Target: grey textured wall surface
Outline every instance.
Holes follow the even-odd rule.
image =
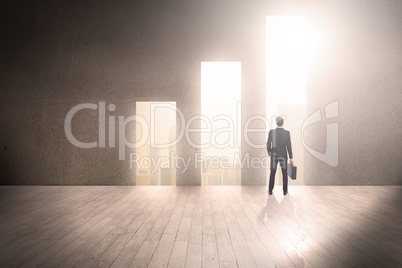
[[[83,149],[75,147],[68,141],[64,132],[64,120],[69,110],[77,104],[106,102],[116,104],[115,112],[107,112],[106,116],[130,116],[135,114],[135,101],[175,101],[187,119],[200,113],[200,61],[242,61],[242,122],[254,115],[265,115],[265,16],[279,14],[301,14],[325,20],[332,36],[332,54],[310,66],[307,79],[307,115],[335,100],[339,100],[339,118],[331,120],[339,122],[339,166],[332,167],[305,153],[305,184],[402,184],[401,145],[401,125],[402,53],[402,5],[400,1],[301,1],[296,5],[290,2],[257,1],[34,1],[7,1],[1,4],[0,123],[0,184],[135,184],[135,169],[131,169],[127,161],[118,161],[118,148],[101,148]],[[73,130],[79,140],[90,142],[98,140],[98,110],[87,110],[78,113],[74,119]],[[325,150],[325,127],[323,123],[310,126],[305,132],[307,144],[317,150]],[[242,169],[242,185],[265,185],[266,169]],[[185,173],[177,170],[177,185],[200,185],[200,170],[191,165]],[[177,145],[177,154],[188,158],[194,156],[194,149],[184,140]],[[267,151],[250,148],[242,140],[242,154],[263,157]],[[130,141],[135,139],[134,123],[125,133]],[[263,143],[267,137],[255,135],[252,140]],[[254,127],[264,127],[256,121]],[[126,156],[133,151],[128,148]]]
[[[369,184],[376,185],[389,184],[393,185],[402,184],[402,107],[400,102],[402,98],[402,33],[400,27],[402,23],[402,1],[372,1],[363,2],[355,1],[341,5],[335,2],[320,10],[322,18],[327,22],[327,28],[333,41],[331,51],[325,58],[309,67],[315,71],[308,73],[307,80],[307,116],[320,108],[324,120],[305,129],[305,142],[318,151],[325,153],[326,133],[326,124],[339,122],[338,167],[333,167],[324,163],[307,152],[305,154],[305,183],[322,185],[333,184],[338,185]],[[324,106],[338,100],[339,117],[325,120]]]

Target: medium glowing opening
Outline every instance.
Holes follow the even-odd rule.
[[[202,185],[227,185],[240,184],[240,171],[233,167],[235,155],[240,153],[240,148],[239,143],[240,136],[237,132],[237,126],[241,112],[239,103],[241,99],[241,62],[201,62],[201,111],[204,118],[201,122],[201,128],[207,128],[206,120],[210,121],[211,131],[201,134],[201,144],[208,144],[208,147],[201,150],[203,154],[205,161],[211,160],[211,158],[228,159],[230,163],[226,164],[226,168],[213,168],[207,163],[205,168],[202,169]]]

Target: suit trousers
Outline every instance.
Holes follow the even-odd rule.
[[[283,191],[286,192],[288,191],[288,184],[287,165],[287,159],[281,158],[276,158],[278,159],[273,158],[272,160],[271,158],[271,165],[270,169],[271,169],[270,175],[269,186],[269,191],[272,191],[274,187],[275,181],[275,177],[278,163],[279,163],[282,171],[283,183]]]

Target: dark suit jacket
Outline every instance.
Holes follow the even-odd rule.
[[[277,159],[281,158],[285,159],[287,162],[288,156],[289,153],[289,158],[293,158],[292,149],[291,143],[290,132],[282,128],[278,128],[276,129],[270,130],[267,143],[267,147],[268,153],[271,158],[272,161],[274,157],[275,158]]]

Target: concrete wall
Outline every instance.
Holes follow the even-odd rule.
[[[333,167],[324,163],[307,152],[305,154],[305,183],[322,185],[365,184],[402,184],[402,144],[402,110],[400,101],[402,97],[402,35],[400,29],[402,22],[402,2],[398,1],[352,1],[344,4],[334,2],[315,11],[322,13],[316,18],[330,35],[331,42],[326,55],[311,64],[307,78],[307,116],[321,108],[323,121],[305,128],[305,142],[316,150],[325,153],[326,133],[326,124],[338,123],[339,135],[338,167]],[[338,100],[339,118],[325,119],[324,106]]]
[[[335,100],[339,100],[339,166],[334,168],[306,154],[304,182],[310,184],[364,184],[369,183],[402,184],[401,155],[401,109],[399,103],[401,95],[401,53],[402,41],[400,30],[402,10],[400,1],[304,1],[297,5],[284,2],[258,1],[221,1],[9,1],[1,6],[1,16],[0,173],[0,184],[135,184],[135,169],[130,168],[128,161],[118,161],[118,148],[101,148],[83,149],[75,147],[68,141],[64,132],[64,120],[69,110],[77,104],[103,102],[116,104],[116,110],[105,115],[129,117],[135,113],[135,101],[175,101],[187,119],[200,113],[200,61],[242,61],[242,122],[255,114],[265,115],[265,16],[275,14],[305,14],[325,21],[333,37],[333,53],[320,61],[313,62],[308,76],[307,115]],[[98,140],[98,111],[86,109],[74,118],[73,131],[80,140],[90,142]],[[266,170],[246,168],[242,170],[242,185],[265,185]],[[321,150],[325,141],[325,135],[316,123],[305,131],[306,141],[313,149]],[[191,163],[186,172],[177,171],[177,185],[200,185],[200,171]],[[187,159],[194,157],[195,150],[184,140],[177,145],[177,154]],[[267,151],[251,148],[242,140],[242,153],[262,157]],[[135,140],[134,123],[125,133],[129,140]],[[265,135],[251,137],[256,143],[265,142]],[[254,127],[264,127],[261,123],[255,122]]]

